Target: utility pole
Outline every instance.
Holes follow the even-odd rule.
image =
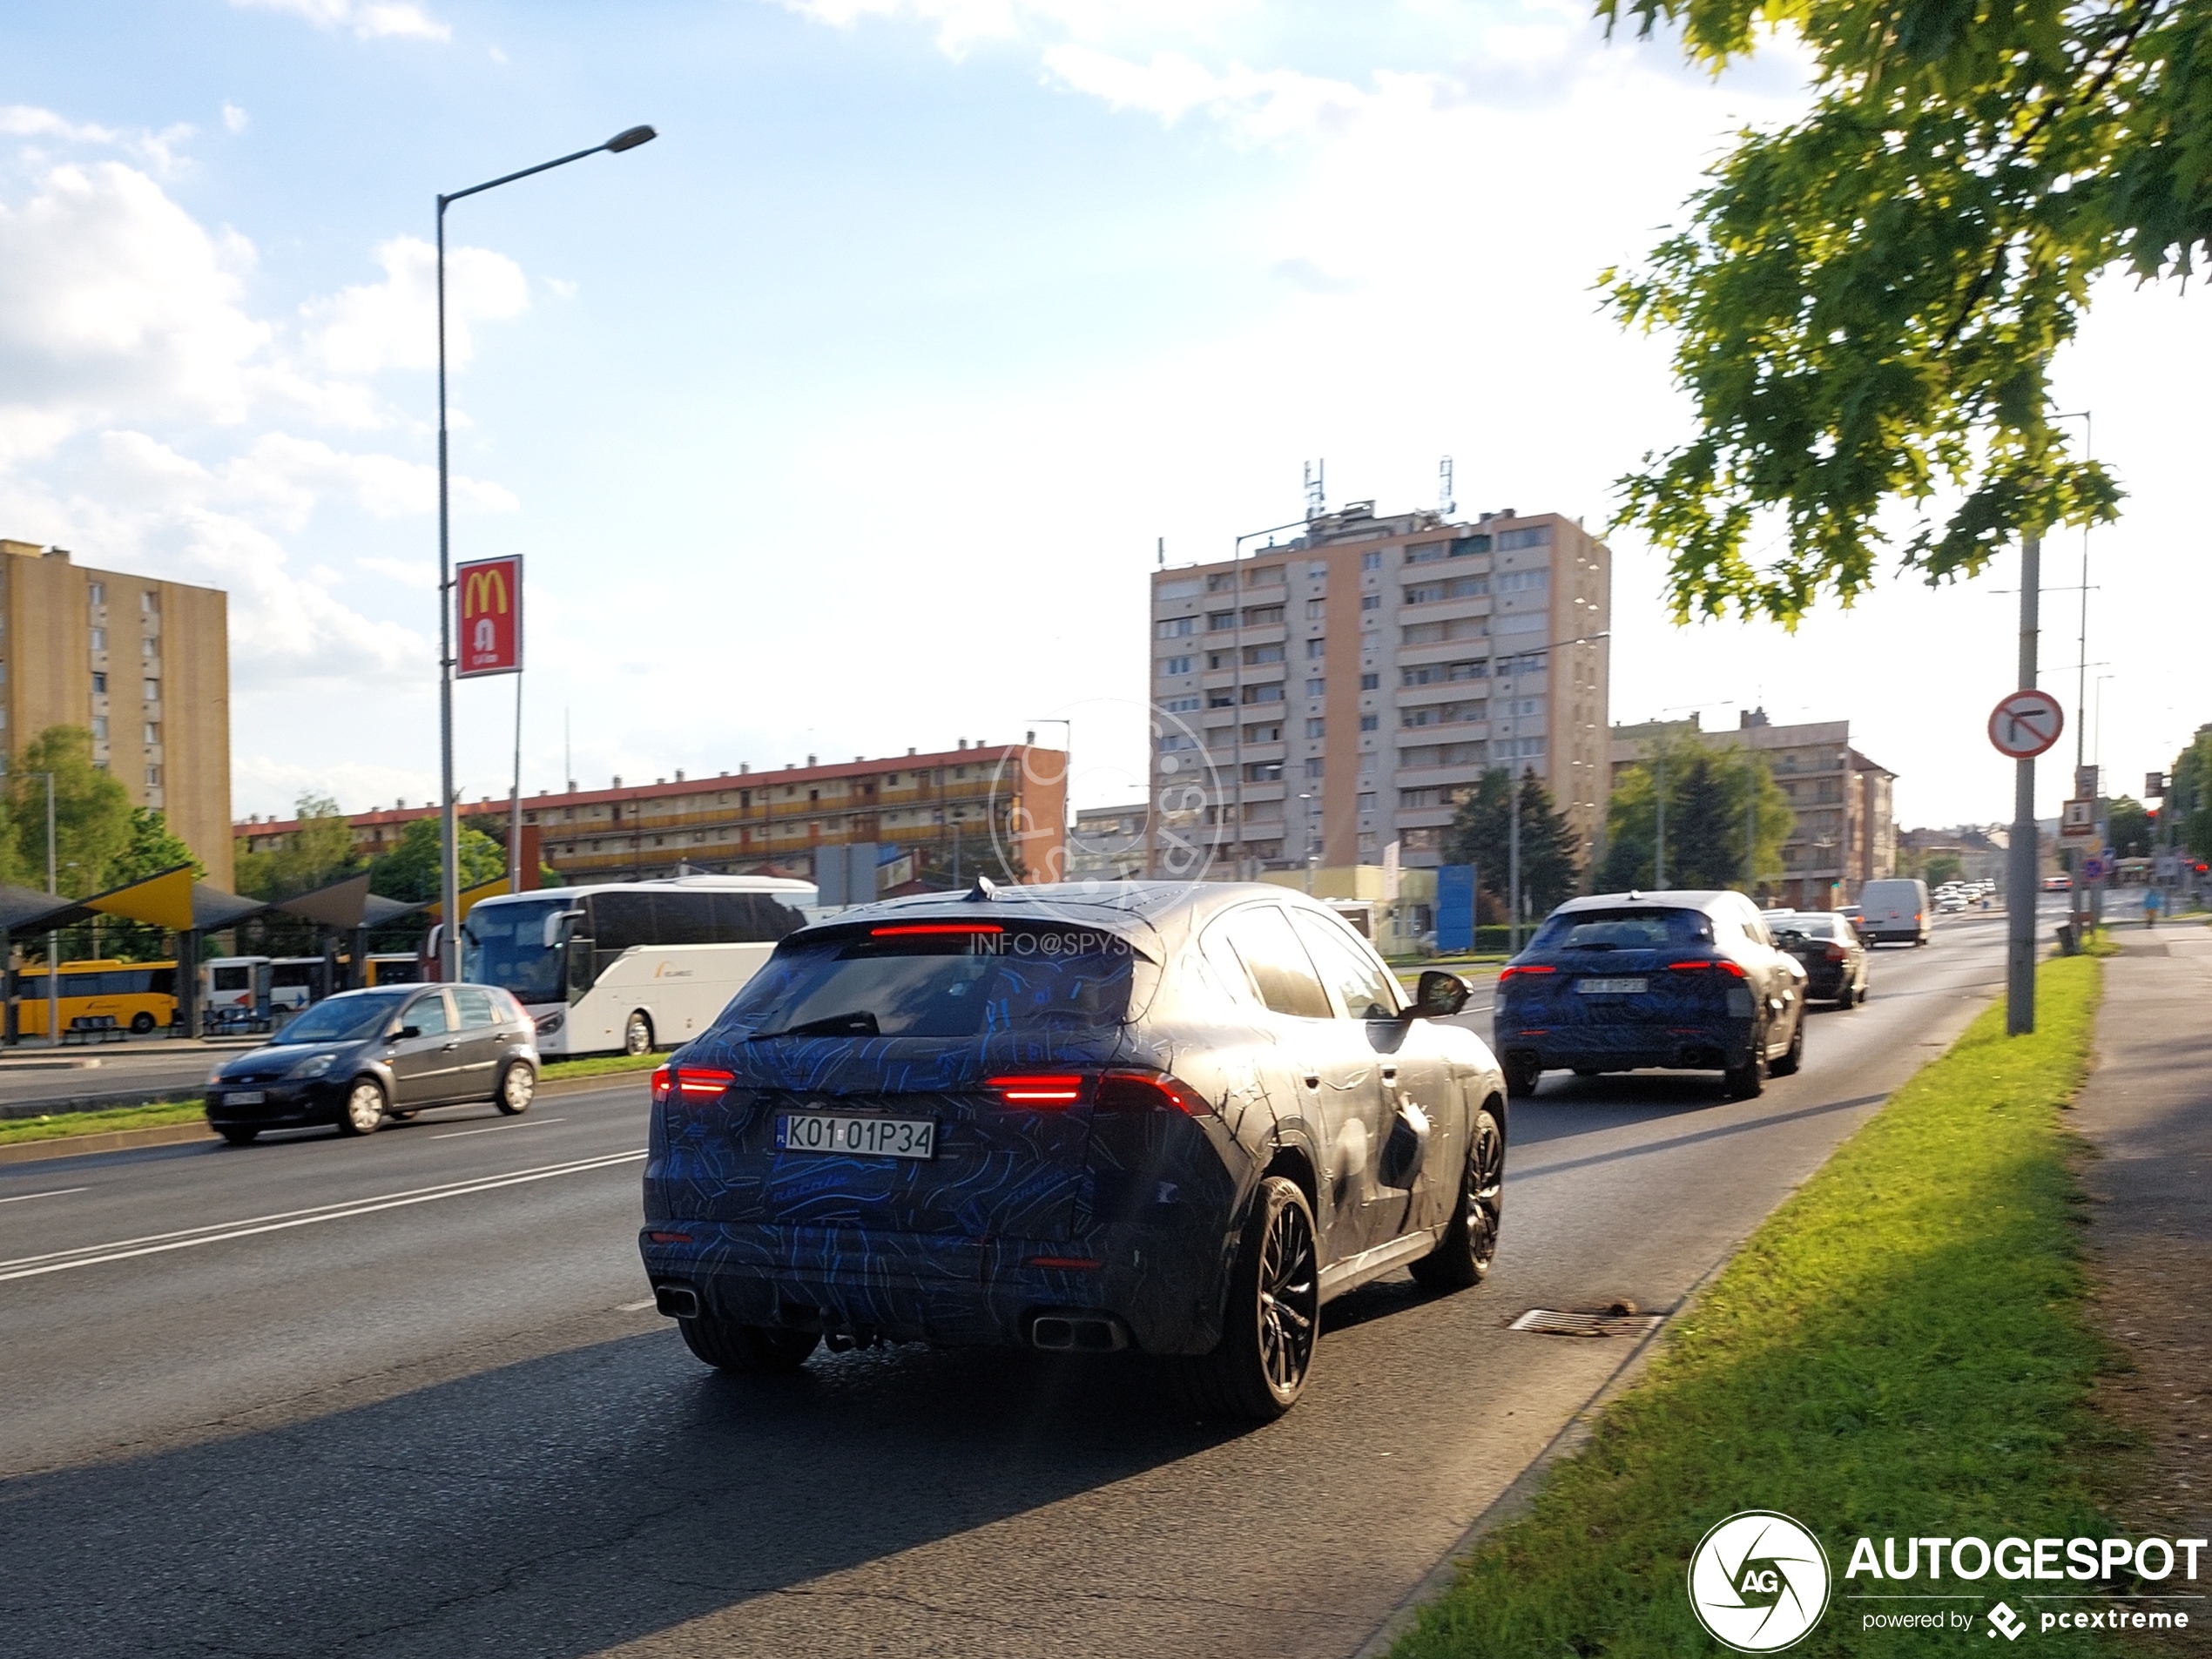
[[[2007,864],[2006,1028],[2008,1035],[2027,1035],[2034,1030],[2035,925],[2039,860],[2035,812],[2033,759],[2016,760],[2014,810]],[[2031,690],[2036,687],[2040,608],[2040,532],[2031,531],[2023,536],[2020,603],[2018,690]]]
[[[1663,750],[1656,756],[1655,784],[1656,824],[1654,889],[1664,891],[1665,826],[1665,807],[1666,799]]]
[[[1517,954],[1521,911],[1520,827],[1520,780],[1509,775],[1509,955]]]
[[[1754,895],[1756,886],[1758,789],[1757,763],[1747,759],[1747,828],[1745,887],[1747,896]]]

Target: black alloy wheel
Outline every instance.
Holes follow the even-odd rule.
[[[1762,1094],[1767,1069],[1764,1057],[1767,1032],[1762,1028],[1754,1033],[1747,1061],[1743,1065],[1725,1069],[1723,1075],[1725,1097],[1730,1100],[1746,1100],[1758,1097]]]
[[[1309,1379],[1318,1327],[1318,1255],[1312,1208],[1297,1184],[1282,1177],[1268,1177],[1257,1194],[1231,1273],[1227,1316],[1221,1339],[1213,1352],[1184,1363],[1181,1377],[1191,1404],[1207,1415],[1262,1422],[1279,1417],[1297,1401]]]
[[[1833,1001],[1835,1008],[1840,1011],[1847,1011],[1854,1006],[1856,996],[1854,986],[1850,977],[1846,974]]]
[[[143,1010],[131,1017],[130,1030],[135,1035],[145,1035],[153,1032],[157,1022],[151,1014]]]
[[[651,1017],[642,1010],[633,1010],[625,1022],[624,1045],[625,1053],[633,1056],[645,1054],[652,1049],[654,1034]]]
[[[1426,1289],[1445,1291],[1471,1288],[1487,1276],[1501,1226],[1506,1142],[1503,1130],[1488,1105],[1475,1113],[1463,1177],[1455,1207],[1434,1250],[1409,1264],[1413,1277]]]
[[[683,1340],[698,1359],[720,1370],[755,1376],[785,1375],[799,1370],[820,1341],[817,1332],[737,1324],[703,1311],[699,1316],[678,1320]]]

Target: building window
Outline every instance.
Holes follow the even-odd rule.
[[[104,605],[105,602],[105,587],[103,583],[95,581],[88,583],[89,602],[95,606]]]
[[[94,716],[91,724],[93,736],[97,741],[105,742],[108,739],[109,732],[108,718],[105,715]]]
[[[1362,792],[1356,795],[1356,811],[1364,813],[1372,813],[1376,809],[1378,797],[1374,792]]]
[[[1315,717],[1307,718],[1305,725],[1305,737],[1310,739],[1319,739],[1325,737],[1325,720],[1322,718]]]
[[[1372,714],[1365,714],[1360,717],[1359,730],[1364,732],[1377,731],[1379,725],[1379,716]]]
[[[159,696],[159,683],[157,679],[149,678],[143,680],[143,696],[145,702],[158,702]]]
[[[1305,695],[1310,698],[1319,698],[1325,696],[1325,682],[1324,678],[1316,678],[1308,679],[1305,683]]]
[[[1305,656],[1310,660],[1324,658],[1325,653],[1325,640],[1322,638],[1310,638],[1305,643]]]
[[[1360,608],[1363,611],[1371,611],[1379,610],[1381,603],[1380,596],[1376,594],[1361,595]]]
[[[1208,613],[1206,623],[1208,631],[1217,631],[1231,630],[1235,625],[1237,613],[1232,610]]]
[[[1163,663],[1161,671],[1163,677],[1170,677],[1189,675],[1192,671],[1192,658],[1186,656],[1166,658]]]
[[[1217,572],[1209,575],[1206,580],[1206,590],[1211,593],[1233,589],[1235,583],[1235,577],[1233,572]]]
[[[1243,614],[1244,626],[1250,627],[1281,625],[1285,619],[1285,606],[1278,604],[1246,607]]]
[[[149,721],[144,724],[144,742],[150,745],[158,744],[160,740],[158,723]]]
[[[1548,545],[1551,540],[1551,528],[1547,524],[1529,528],[1503,531],[1496,536],[1496,547],[1501,551],[1522,548]]]
[[[107,650],[106,631],[101,627],[94,627],[90,630],[91,650],[95,652],[104,652]]]
[[[154,596],[152,590],[142,590],[140,594],[140,608],[142,614],[152,615],[155,612]]]
[[[1258,587],[1284,584],[1285,581],[1285,570],[1280,566],[1255,568],[1248,572],[1247,587]]]
[[[1259,783],[1279,782],[1282,776],[1282,763],[1278,761],[1248,763],[1245,771],[1246,780]]]
[[[1361,561],[1361,570],[1374,570],[1381,568],[1382,561],[1382,554],[1379,550],[1364,553]]]
[[[1195,617],[1186,617],[1160,621],[1156,626],[1156,637],[1163,639],[1189,636],[1196,631],[1197,622]]]
[[[157,642],[153,637],[148,636],[142,638],[142,658],[149,661],[156,656]]]
[[[1490,591],[1489,577],[1464,577],[1408,584],[1403,590],[1403,602],[1409,605],[1442,602],[1447,600],[1483,597]],[[1512,578],[1501,578],[1501,589]]]
[[[1284,687],[1280,683],[1258,685],[1249,685],[1244,688],[1243,703],[1249,705],[1280,702],[1284,699]]]
[[[1244,647],[1243,660],[1246,665],[1258,665],[1283,662],[1285,658],[1285,650],[1281,644]]]
[[[146,784],[150,786],[159,786],[162,781],[160,766],[157,765],[149,765],[146,768]]]
[[[1327,571],[1327,567],[1325,562],[1315,562],[1308,564],[1309,578],[1317,581],[1325,580]]]
[[[1359,678],[1359,689],[1363,691],[1372,691],[1378,690],[1379,686],[1379,673],[1362,673]]]
[[[107,691],[107,674],[104,671],[96,671],[91,674],[93,695],[105,695]]]
[[[1325,617],[1326,610],[1325,599],[1312,598],[1305,603],[1305,616],[1308,620],[1319,620]]]
[[[1161,705],[1163,711],[1174,713],[1197,711],[1201,707],[1199,699],[1195,697],[1183,697],[1165,700]]]
[[[1304,763],[1304,776],[1309,779],[1320,779],[1325,774],[1325,762],[1320,757],[1308,758]]]
[[[1433,664],[1406,668],[1401,671],[1401,685],[1410,687],[1434,684],[1463,681],[1487,678],[1489,670],[1487,662],[1472,659],[1443,664]]]
[[[1548,572],[1543,569],[1501,573],[1496,579],[1496,591],[1501,595],[1516,592],[1545,590],[1548,585]]]

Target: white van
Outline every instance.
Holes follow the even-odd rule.
[[[1868,881],[1862,885],[1858,902],[1865,916],[1857,929],[1863,940],[1871,944],[1901,941],[1918,946],[1929,942],[1932,908],[1926,884],[1919,879],[1892,879]]]

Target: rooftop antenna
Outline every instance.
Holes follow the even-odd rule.
[[[1157,538],[1157,556],[1159,568],[1164,569],[1164,537],[1162,536]]]
[[[1309,523],[1324,515],[1325,509],[1325,459],[1318,462],[1307,462],[1305,469],[1305,518]]]
[[[1454,496],[1453,458],[1447,455],[1440,458],[1439,469],[1439,501],[1440,516],[1448,518],[1457,509]]]

